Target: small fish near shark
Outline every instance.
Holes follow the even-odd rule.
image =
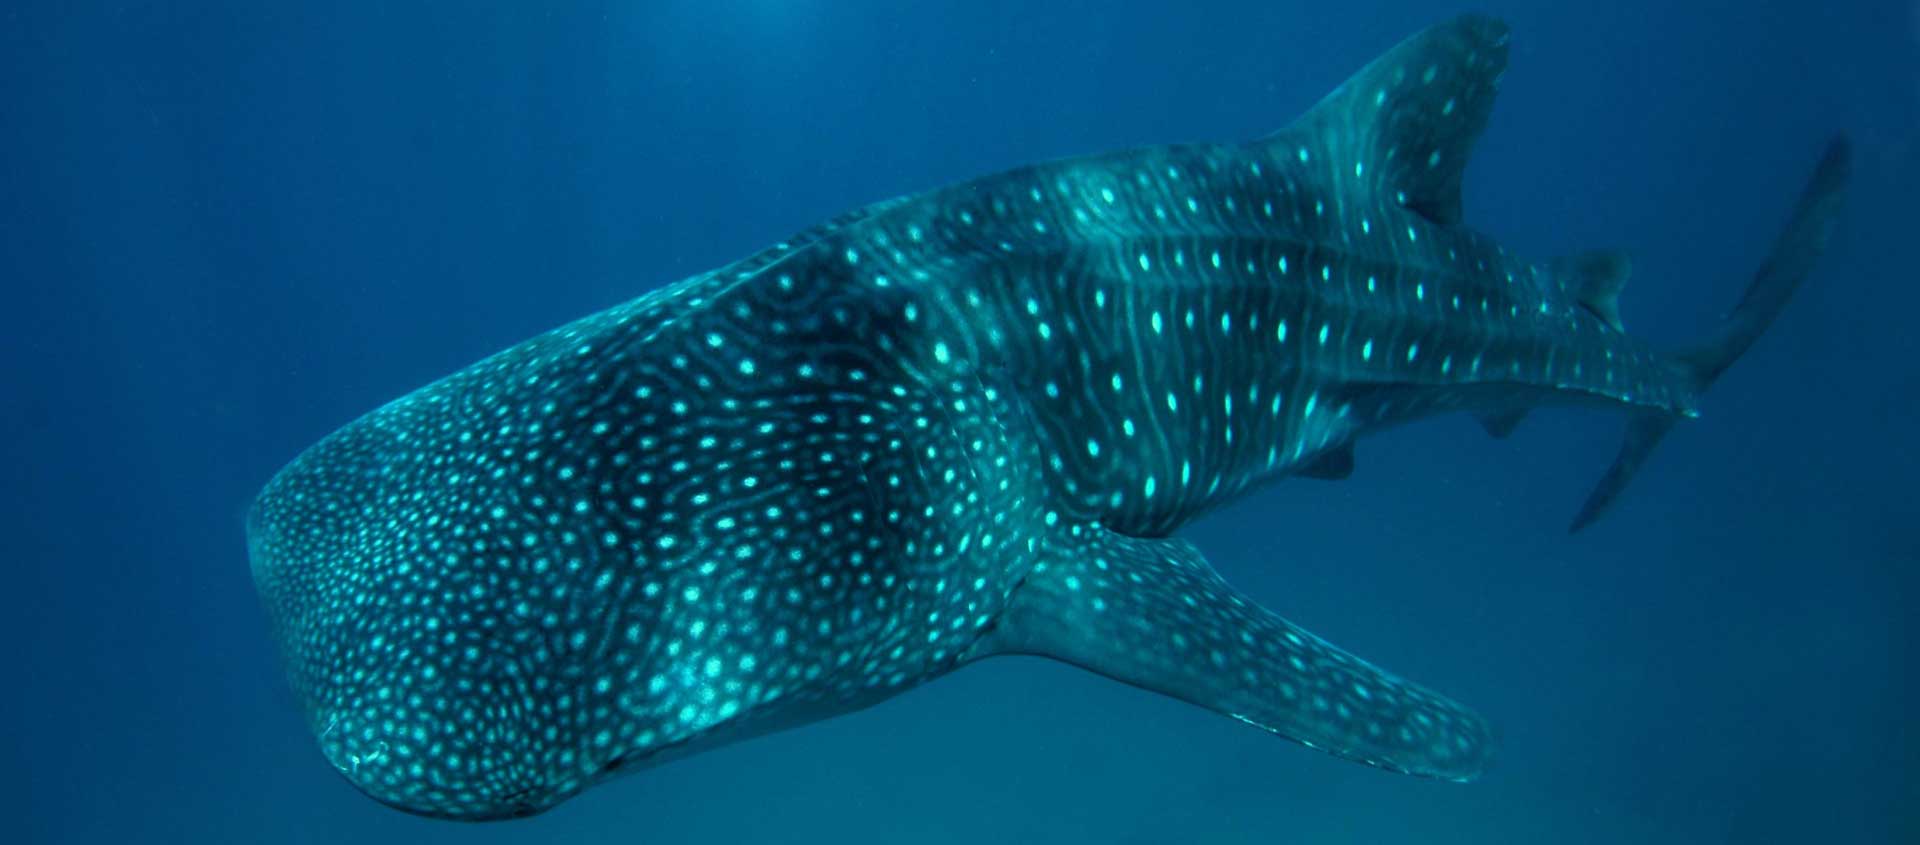
[[[1461,175],[1507,63],[1508,29],[1495,19],[1468,15],[1421,32],[1373,62],[1285,130],[1249,143],[1161,146],[1034,165],[858,210],[754,255],[533,338],[375,410],[312,446],[266,484],[247,518],[251,570],[296,693],[326,759],[366,795],[411,813],[472,820],[533,815],[614,776],[747,737],[858,710],[984,657],[1042,655],[1202,706],[1339,757],[1415,775],[1467,781],[1484,771],[1493,750],[1488,725],[1459,704],[1346,653],[1238,594],[1176,530],[1257,484],[1286,476],[1346,477],[1358,436],[1442,412],[1474,412],[1498,435],[1534,406],[1575,404],[1620,410],[1630,419],[1623,449],[1574,521],[1576,530],[1605,511],[1664,434],[1773,321],[1820,254],[1838,212],[1850,155],[1836,137],[1746,295],[1707,341],[1677,355],[1657,351],[1623,330],[1617,303],[1628,263],[1612,252],[1530,262],[1462,224]]]

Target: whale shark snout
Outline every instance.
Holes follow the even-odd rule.
[[[580,741],[563,716],[589,690],[578,669],[549,672],[537,667],[558,662],[569,646],[554,620],[512,636],[497,636],[534,613],[531,601],[510,602],[500,613],[487,612],[489,594],[519,590],[519,577],[485,577],[498,562],[461,522],[435,517],[403,450],[415,448],[375,416],[352,425],[310,449],[273,479],[256,499],[247,521],[251,572],[283,655],[291,685],[328,762],[357,789],[388,805],[422,815],[479,820],[529,815],[557,803],[582,785],[578,778],[554,777],[556,769],[579,767],[579,752],[565,753],[566,743]],[[440,484],[476,489],[463,472],[449,467]],[[557,560],[547,568],[564,574],[568,564]]]

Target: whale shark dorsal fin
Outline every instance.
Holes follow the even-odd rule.
[[[1094,527],[1083,527],[1058,555],[1037,566],[1011,598],[1007,610],[969,657],[1011,653],[1045,656],[1071,663],[1126,683],[1179,698],[1337,756],[1416,775],[1466,781],[1478,775],[1490,760],[1493,742],[1485,723],[1476,715],[1444,697],[1393,676],[1329,644],[1245,598],[1220,578],[1192,545],[1182,540],[1137,538]]]
[[[1398,203],[1439,224],[1460,223],[1462,177],[1471,146],[1485,126],[1507,61],[1508,30],[1504,23],[1486,16],[1466,15],[1432,27],[1404,41],[1362,69],[1290,127],[1273,137],[1272,142],[1300,144],[1310,162],[1316,145],[1335,179],[1359,180],[1373,190],[1388,192]]]
[[[1625,331],[1619,312],[1619,296],[1631,273],[1631,261],[1624,252],[1609,250],[1596,250],[1558,258],[1549,263],[1551,274],[1573,297],[1577,303],[1617,331]]]

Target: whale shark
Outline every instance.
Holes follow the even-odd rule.
[[[1849,158],[1844,138],[1833,139],[1745,296],[1697,346],[1662,352],[1624,331],[1618,301],[1629,265],[1617,252],[1529,261],[1463,223],[1462,174],[1507,64],[1509,30],[1490,17],[1464,16],[1421,31],[1372,62],[1285,129],[1254,141],[1158,146],[1043,163],[867,206],[752,255],[527,340],[370,412],[307,449],[267,483],[246,517],[251,571],[298,702],[326,760],[363,793],[405,812],[470,821],[534,815],[613,777],[742,739],[858,710],[996,654],[1041,655],[1186,701],[1338,757],[1413,775],[1464,782],[1486,770],[1496,745],[1488,723],[1461,704],[1339,649],[1236,592],[1177,530],[1258,485],[1287,477],[1346,478],[1358,437],[1442,413],[1474,413],[1498,436],[1534,407],[1569,404],[1617,410],[1629,421],[1619,454],[1574,520],[1576,530],[1605,512],[1670,427],[1694,415],[1703,391],[1773,323],[1820,253],[1837,216]]]

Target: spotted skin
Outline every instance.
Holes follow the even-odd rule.
[[[1414,774],[1466,780],[1485,768],[1492,746],[1485,723],[1459,705],[1350,656],[1236,594],[1174,530],[1255,483],[1289,475],[1340,477],[1352,469],[1351,441],[1367,432],[1446,410],[1508,415],[1552,401],[1610,405],[1663,420],[1686,414],[1705,381],[1618,330],[1607,284],[1569,270],[1608,262],[1530,263],[1458,224],[1459,171],[1504,67],[1506,32],[1496,21],[1468,16],[1417,35],[1363,71],[1289,130],[1253,143],[1153,148],[1034,166],[857,211],[749,258],[529,340],[367,414],[309,449],[266,485],[248,520],[252,570],[293,683],[326,759],[369,796],[413,813],[475,820],[537,813],[608,777],[730,741],[866,706],[980,657],[1040,653],[1193,702],[1344,757]]]

